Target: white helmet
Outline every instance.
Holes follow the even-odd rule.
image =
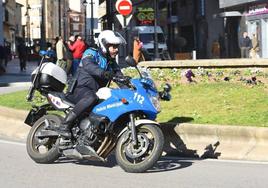
[[[113,44],[117,45],[126,44],[126,42],[125,40],[120,33],[110,30],[104,30],[99,34],[98,39],[97,45],[98,45],[104,54],[106,54],[108,50],[108,46],[109,44]]]

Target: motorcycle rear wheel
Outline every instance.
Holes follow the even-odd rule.
[[[120,167],[127,172],[134,173],[139,173],[144,172],[149,169],[153,167],[153,165],[157,162],[161,155],[163,150],[164,142],[164,138],[163,134],[161,130],[158,126],[148,124],[137,127],[137,132],[138,142],[137,146],[132,146],[131,139],[126,131],[119,139],[116,148],[116,152],[115,154],[117,162]]]
[[[46,164],[51,163],[57,160],[60,156],[61,155],[58,150],[59,139],[55,137],[53,138],[42,138],[44,139],[37,138],[36,134],[43,129],[44,129],[45,123],[47,119],[51,127],[52,126],[59,126],[63,118],[57,115],[45,115],[36,121],[30,130],[30,131],[27,137],[26,146],[28,155],[36,162]]]

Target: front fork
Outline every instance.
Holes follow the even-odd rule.
[[[135,147],[137,144],[137,136],[135,122],[134,115],[132,112],[129,116],[130,120],[129,124],[129,128],[131,132],[132,143]]]

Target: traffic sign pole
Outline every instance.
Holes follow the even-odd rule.
[[[128,31],[126,21],[126,16],[124,16],[124,24],[123,25],[125,26],[123,26],[125,30],[125,34],[127,42],[126,47],[126,51],[125,55],[127,56],[129,54],[126,54],[130,51],[129,50],[128,40],[129,42],[128,37]]]
[[[127,42],[126,46],[125,50],[126,49],[124,53],[125,53],[124,56],[128,55],[129,49],[128,37],[128,33],[127,26],[132,16],[132,15],[129,17],[129,15],[130,15],[132,11],[132,2],[129,0],[118,0],[116,3],[116,9],[120,15],[116,16],[123,27],[125,31],[125,38]],[[129,18],[128,21],[127,18],[128,16]],[[121,19],[123,16],[123,20]]]

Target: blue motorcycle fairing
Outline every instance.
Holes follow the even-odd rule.
[[[140,80],[141,79],[132,79],[131,82],[136,88],[136,90],[128,89],[112,89],[111,92],[111,97],[97,105],[93,108],[93,113],[103,116],[105,116],[110,119],[111,122],[113,122],[117,119],[122,115],[129,112],[136,111],[142,111],[147,115],[149,119],[153,120],[155,119],[158,112],[153,105],[149,97],[150,96],[157,96],[158,94],[156,90],[154,89],[147,88],[145,89],[143,85]],[[123,103],[122,100],[123,98],[126,99],[127,103]]]

